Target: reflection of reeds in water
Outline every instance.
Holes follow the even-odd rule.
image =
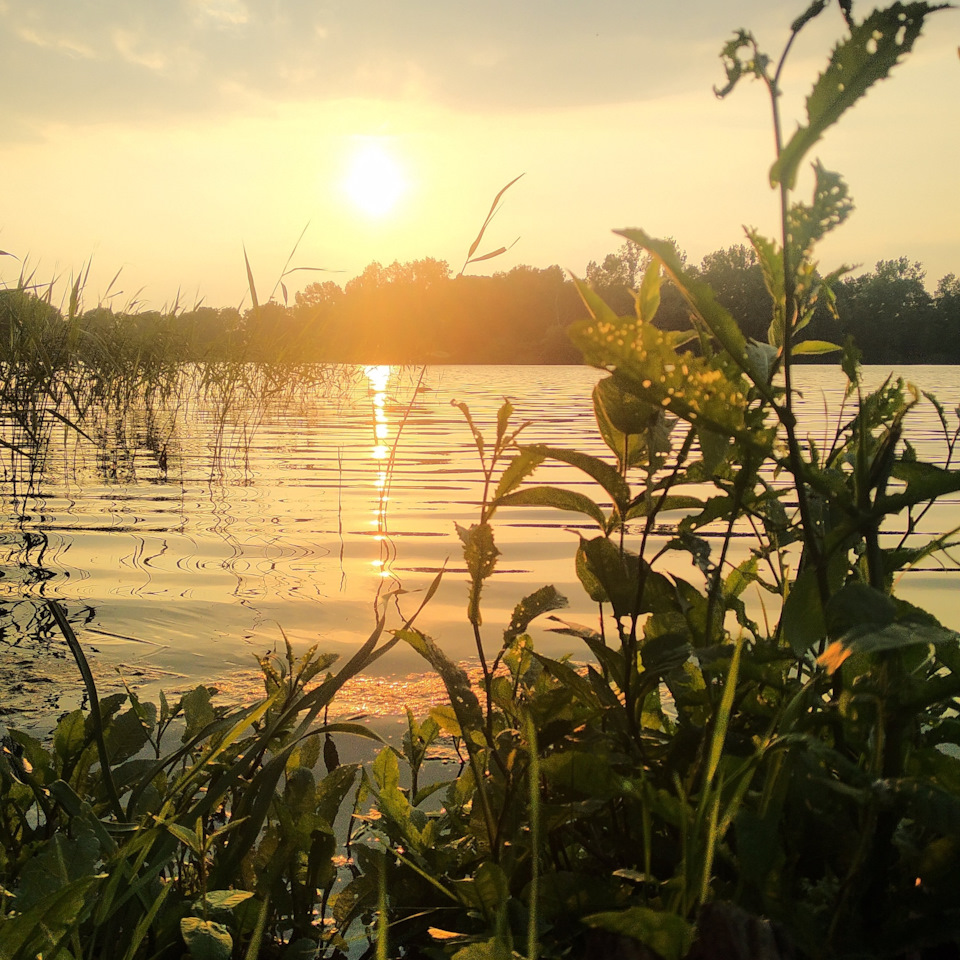
[[[65,311],[52,305],[53,284],[41,288],[30,275],[21,275],[16,287],[0,290],[0,445],[11,457],[4,466],[8,482],[32,485],[46,465],[51,443],[59,430],[90,443],[100,452],[105,479],[126,479],[136,449],[151,456],[162,479],[175,456],[187,409],[199,406],[217,427],[211,453],[215,471],[228,461],[244,460],[267,404],[328,388],[338,380],[337,367],[298,363],[298,344],[279,338],[269,359],[254,355],[263,336],[259,316],[249,332],[226,327],[198,346],[194,329],[180,321],[177,306],[165,313],[137,313],[135,303],[119,314],[103,306],[81,313],[82,276],[73,284]]]
[[[21,276],[15,288],[0,289],[0,488],[5,516],[0,531],[0,642],[9,644],[29,638],[31,647],[44,647],[53,630],[42,600],[52,570],[61,565],[49,555],[63,547],[60,538],[42,531],[50,482],[94,482],[108,487],[136,481],[165,484],[205,464],[211,483],[223,482],[230,472],[250,473],[249,452],[268,406],[295,404],[335,388],[341,378],[337,367],[287,362],[296,356],[296,344],[282,345],[271,362],[252,362],[242,339],[231,329],[200,353],[186,334],[175,309],[166,314],[115,313],[105,308],[81,312],[82,275],[74,284],[63,310],[52,305],[52,285],[40,288],[30,276]],[[77,624],[91,620],[96,611],[80,603],[69,614]]]

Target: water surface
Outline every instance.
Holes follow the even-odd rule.
[[[391,626],[416,609],[426,588],[441,569],[443,584],[417,622],[457,661],[475,656],[474,640],[465,619],[466,582],[455,525],[475,523],[484,480],[471,431],[453,401],[468,402],[477,426],[492,439],[498,406],[509,396],[517,425],[529,421],[520,439],[607,455],[594,424],[589,394],[599,374],[587,367],[437,366],[422,371],[380,367],[357,370],[348,388],[334,397],[318,394],[269,404],[260,420],[247,424],[233,453],[220,460],[216,422],[203,408],[188,412],[174,453],[161,464],[154,450],[138,449],[122,464],[112,464],[83,444],[62,441],[35,488],[26,494],[8,471],[2,484],[5,524],[0,542],[0,668],[40,701],[52,703],[73,673],[63,644],[44,619],[43,596],[61,600],[103,678],[115,676],[112,668],[151,691],[249,675],[255,657],[290,640],[297,652],[315,644],[348,655],[374,628],[376,602],[389,604]],[[576,581],[573,560],[578,534],[595,535],[591,522],[574,514],[524,507],[502,509],[495,519],[501,558],[484,594],[484,629],[493,650],[517,600],[546,582],[555,584],[570,600],[567,618],[596,625],[596,611]],[[840,415],[843,381],[834,368],[809,366],[797,369],[804,428],[822,444]],[[960,577],[931,565],[909,574],[900,593],[927,606],[953,628],[960,628],[960,610],[952,598]],[[953,407],[960,395],[960,367],[913,367],[898,371]],[[921,404],[908,432],[922,456],[941,460],[944,446],[933,406]],[[600,499],[600,490],[571,467],[547,463],[537,474],[538,482],[565,484]],[[376,665],[376,675],[395,679],[424,668],[414,652],[399,647]],[[942,532],[960,524],[960,502],[950,497],[928,516],[927,531]],[[538,647],[554,655],[574,649],[574,641],[539,628],[533,631]],[[875,383],[886,371],[871,369],[866,376]],[[378,701],[363,709],[388,709]]]

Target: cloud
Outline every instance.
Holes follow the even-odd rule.
[[[772,16],[760,0],[742,0],[740,13],[718,12],[705,0],[686,0],[682,22],[668,5],[630,0],[606,0],[590,5],[574,0],[529,3],[501,0],[469,5],[442,0],[357,0],[352,4],[295,0],[273,3],[238,0],[104,0],[35,0],[14,12],[8,3],[0,3],[0,45],[7,53],[0,63],[0,84],[19,93],[11,108],[20,129],[49,123],[200,122],[260,109],[267,103],[351,98],[422,99],[465,112],[540,109],[642,100],[692,87],[703,88],[703,74],[720,79],[716,51],[732,24],[766,22]],[[9,139],[13,123],[0,136]]]
[[[87,44],[68,36],[49,33],[45,35],[30,27],[16,27],[15,32],[17,37],[24,42],[41,48],[57,50],[73,56],[89,59],[94,58],[95,54],[93,49]]]
[[[131,64],[155,71],[164,71],[170,63],[169,57],[162,50],[154,48],[146,41],[141,33],[119,27],[111,30],[111,38],[114,47],[124,61]]]
[[[238,26],[248,23],[250,16],[246,3],[241,0],[190,0],[189,6],[194,8],[199,19],[212,21],[218,25],[227,27]]]

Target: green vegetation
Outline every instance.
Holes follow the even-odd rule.
[[[375,261],[343,288],[331,280],[311,282],[288,303],[271,300],[245,310],[201,306],[192,310],[117,312],[98,306],[75,319],[91,338],[112,344],[117,338],[138,360],[213,363],[220,367],[238,359],[266,363],[277,369],[309,363],[578,363],[582,359],[565,334],[569,325],[587,315],[575,285],[557,265],[542,269],[523,265],[491,276],[452,275],[448,263],[428,258],[384,267]],[[838,277],[833,286],[836,308],[818,302],[811,318],[811,336],[840,342],[853,335],[867,363],[960,363],[960,281],[953,273],[941,278],[933,295],[927,291],[922,266],[902,258],[878,263],[874,269],[854,277]],[[748,338],[764,340],[772,306],[758,255],[750,244],[737,244],[709,254],[688,274],[708,284]],[[633,313],[633,291],[639,284],[649,260],[639,243],[625,238],[617,251],[587,265],[584,277],[617,314]],[[687,329],[691,312],[679,289],[667,279],[655,324],[664,329]],[[6,342],[7,317],[22,306],[22,291],[0,291],[0,342]],[[59,313],[41,301],[31,310],[46,310],[54,320]]]
[[[476,523],[457,529],[470,579],[467,614],[482,674],[478,685],[410,620],[383,642],[384,622],[339,674],[317,652],[263,663],[266,699],[241,711],[217,711],[204,687],[159,708],[121,697],[98,703],[89,675],[90,711],[63,718],[49,747],[13,731],[0,763],[1,896],[0,957],[284,957],[345,956],[355,935],[354,955],[499,960],[513,957],[822,958],[957,956],[960,940],[956,882],[960,862],[960,636],[894,594],[898,575],[919,560],[954,548],[956,532],[924,537],[923,520],[934,500],[960,490],[960,470],[954,469],[960,425],[934,398],[897,379],[866,392],[852,342],[841,350],[848,404],[833,439],[822,446],[798,432],[790,380],[795,359],[841,349],[812,335],[818,305],[833,303],[841,276],[821,277],[813,257],[817,242],[850,212],[845,183],[818,163],[812,203],[791,197],[798,166],[818,138],[910,49],[933,5],[896,3],[858,23],[840,2],[849,30],[807,101],[806,123],[782,142],[778,80],[794,36],[827,5],[817,0],[794,23],[786,51],[774,63],[743,30],[724,48],[728,94],[744,76],[760,80],[769,90],[778,141],[771,179],[782,197],[782,237],[747,235],[771,304],[764,337],[750,340],[700,275],[686,268],[673,243],[630,229],[621,235],[648,254],[628,317],[587,284],[576,282],[588,314],[570,333],[586,361],[608,372],[592,398],[609,461],[574,450],[523,444],[506,402],[490,437],[463,408],[487,485]],[[491,644],[482,618],[482,594],[498,562],[493,520],[517,503],[575,512],[597,526],[575,553],[579,580],[601,611],[598,630],[557,621],[557,629],[583,643],[586,662],[540,656],[527,631],[534,618],[562,608],[564,600],[548,585],[520,602],[506,631]],[[442,678],[450,702],[423,719],[410,716],[401,748],[384,747],[368,768],[340,766],[331,734],[365,731],[315,723],[343,681],[399,642],[410,643]],[[919,403],[933,403],[942,425],[942,466],[923,461],[903,438],[904,423]],[[602,489],[602,500],[527,481],[548,458],[579,468]],[[425,784],[425,758],[445,736],[463,760],[454,778]],[[671,295],[681,296],[694,324],[684,331],[652,322]],[[337,869],[335,819],[356,782],[345,864]],[[185,721],[180,744],[166,753],[162,741],[176,715]],[[53,611],[83,670],[83,655],[61,611]],[[659,548],[660,527],[675,531]]]
[[[331,365],[306,364],[295,352],[295,343],[275,350],[272,361],[255,363],[247,335],[242,332],[238,312],[197,310],[189,317],[182,313],[130,312],[115,313],[103,307],[82,311],[83,275],[71,287],[68,307],[62,311],[52,304],[52,286],[40,288],[32,276],[21,274],[15,287],[0,291],[0,409],[4,415],[0,447],[11,458],[7,472],[16,484],[27,486],[44,469],[48,447],[59,430],[79,435],[96,445],[108,479],[122,478],[130,468],[133,449],[148,450],[161,478],[178,453],[183,421],[191,409],[201,406],[218,426],[214,466],[249,442],[268,399],[335,385],[344,372]]]
[[[167,354],[190,361],[229,360],[238,356],[281,365],[305,361],[347,363],[579,363],[581,358],[564,333],[570,324],[587,316],[575,285],[558,265],[542,269],[523,265],[491,276],[452,275],[447,263],[429,258],[385,267],[374,262],[343,288],[331,280],[314,282],[295,294],[293,304],[270,301],[245,311],[206,307],[169,313],[150,311],[114,313],[104,307],[88,311],[80,318],[92,335],[101,336],[121,329],[126,340],[153,351],[159,342]],[[816,305],[811,321],[812,336],[840,341],[853,334],[867,363],[960,363],[960,281],[952,274],[942,277],[933,295],[926,290],[923,267],[902,258],[878,263],[873,271],[839,279],[834,286],[836,314],[824,303]],[[772,305],[759,260],[751,245],[737,244],[707,255],[689,274],[709,284],[748,338],[764,339]],[[641,280],[647,261],[639,244],[625,239],[616,252],[586,266],[586,280],[620,316],[633,313],[633,290]],[[667,281],[655,325],[668,329],[684,329],[690,326],[690,311],[679,290]]]

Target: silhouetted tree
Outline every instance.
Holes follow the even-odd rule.
[[[706,255],[695,272],[700,279],[708,283],[714,291],[717,301],[728,310],[737,321],[746,336],[765,343],[772,314],[772,300],[766,288],[761,267],[754,249],[744,244],[736,244]]]
[[[911,263],[905,256],[894,260],[880,260],[873,272],[842,280],[836,287],[837,308],[843,333],[852,335],[861,351],[864,363],[897,362],[921,362],[930,347],[924,332],[930,329],[934,317],[933,300],[924,285],[925,273],[919,263]]]

